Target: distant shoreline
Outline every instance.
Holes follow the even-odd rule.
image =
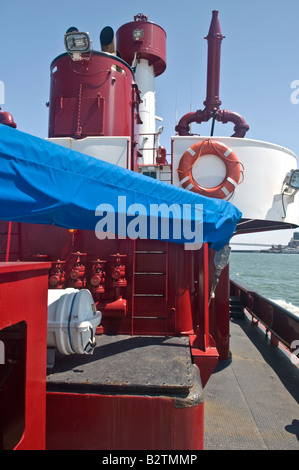
[[[256,250],[236,250],[232,249],[231,253],[251,253],[268,254],[299,254],[298,252],[287,251],[281,252],[283,251],[274,251]]]
[[[232,253],[260,253],[260,250],[236,250],[232,249]]]

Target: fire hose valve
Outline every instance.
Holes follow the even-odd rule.
[[[62,289],[65,283],[65,271],[64,269],[65,261],[58,260],[52,263],[52,267],[49,276],[49,288],[56,289]]]
[[[85,267],[83,263],[82,262],[82,257],[84,257],[87,255],[84,253],[76,253],[76,260],[71,269],[69,276],[68,285],[71,287],[78,289],[85,287],[86,282],[85,275]]]
[[[97,259],[99,260],[91,261],[91,276],[89,281],[90,285],[90,290],[93,295],[97,295],[101,294],[105,292],[105,287],[106,277],[105,266],[106,262],[105,260],[101,260]]]
[[[127,281],[125,278],[125,270],[124,259],[128,256],[126,255],[122,255],[118,253],[110,255],[111,271],[111,279],[112,287],[117,288],[122,287],[126,287],[127,285]]]

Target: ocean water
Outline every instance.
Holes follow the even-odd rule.
[[[234,279],[241,284],[244,284],[256,292],[270,299],[286,309],[298,315],[299,317],[299,254],[252,253],[248,252],[236,252],[232,251],[230,257],[230,277]]]

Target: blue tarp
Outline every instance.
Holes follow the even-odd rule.
[[[228,243],[241,216],[240,211],[229,202],[205,197],[150,178],[83,154],[0,124],[0,220],[56,225],[64,228],[94,230],[99,226],[109,231],[111,218],[115,215],[115,233],[124,235],[121,225],[123,221],[137,232],[144,234],[137,222],[143,223],[137,214],[142,215],[149,225],[152,208],[165,204],[169,207],[175,207],[173,220],[178,220],[184,213],[184,220],[192,224],[194,234],[195,225],[199,220],[198,213],[202,214],[203,242],[208,242],[213,249],[218,250]],[[170,229],[167,237],[159,230],[158,239],[179,243],[184,243],[192,241],[182,230],[179,239],[175,230]],[[147,236],[141,238],[156,238],[147,224]],[[197,209],[202,207],[202,212]],[[108,224],[103,224],[104,219]]]

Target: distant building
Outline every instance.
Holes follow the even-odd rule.
[[[277,245],[272,245],[270,249],[268,249],[260,250],[261,253],[281,253],[285,254],[290,253],[290,254],[295,253],[299,254],[299,232],[294,232],[292,237],[290,241],[287,246],[282,246],[281,244]]]
[[[293,236],[290,241],[288,245],[288,247],[292,248],[299,249],[299,232],[294,232]]]

